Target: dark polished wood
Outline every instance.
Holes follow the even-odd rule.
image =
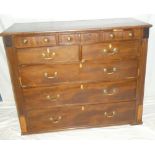
[[[36,23],[31,23],[15,24],[2,33],[4,43],[13,87],[22,134],[26,134],[61,130],[65,129],[74,128],[94,127],[103,126],[125,124],[142,124],[143,101],[146,61],[149,32],[151,25],[134,19],[107,19],[105,20],[81,21],[58,22]]]
[[[21,82],[23,86],[24,87],[45,86],[49,86],[53,84],[71,83],[72,82],[78,83],[93,82],[104,81],[104,82],[128,79],[135,78],[137,77],[137,65],[138,65],[136,60],[128,60],[119,62],[121,61],[112,62],[108,64],[103,62],[94,63],[90,62],[86,62],[82,64],[82,68],[80,68],[80,62],[78,65],[77,63],[73,64],[65,64],[57,65],[59,64],[51,65],[43,65],[25,66],[20,68],[19,73],[20,71]]]
[[[73,105],[77,105],[93,103],[108,103],[115,102],[115,104],[119,103],[121,101],[135,100],[136,98],[136,80],[128,80],[130,81],[120,82],[109,82],[105,83],[105,82],[83,84],[83,89],[81,89],[81,85],[80,84],[68,85],[55,86],[51,87],[35,88],[31,88],[25,89],[23,91],[25,101],[23,106],[27,109],[34,109],[37,107],[42,109],[43,108],[51,107],[56,106]]]

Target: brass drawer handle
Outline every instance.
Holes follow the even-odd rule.
[[[115,73],[117,70],[117,68],[115,67],[111,68],[107,69],[109,68],[103,68],[104,73],[106,73],[110,75],[111,74]]]
[[[55,117],[51,117],[48,119],[54,123],[54,124],[59,123],[62,118],[62,116],[58,116],[57,118]]]
[[[56,54],[55,52],[50,52],[49,48],[48,47],[46,53],[42,53],[42,57],[46,60],[50,60],[53,59]]]
[[[46,43],[50,41],[49,40],[48,38],[44,38],[44,42]]]
[[[58,101],[56,100],[60,98],[60,94],[55,95],[57,96],[52,96],[48,95],[47,94],[46,99],[52,101]]]
[[[104,90],[103,88],[103,95],[115,95],[117,93],[117,89],[115,88],[114,88],[110,90],[109,90],[105,88]]]
[[[105,112],[104,115],[105,117],[110,118],[114,117],[116,115],[116,111],[114,111],[110,114],[107,113],[109,112]]]
[[[44,75],[44,77],[49,79],[53,79],[57,77],[57,71],[56,73],[55,71],[53,76],[49,76],[47,72],[45,72]]]
[[[128,36],[131,37],[133,37],[133,33],[131,32],[129,32]]]
[[[28,40],[27,39],[23,39],[23,43],[26,44],[28,43]]]
[[[72,39],[69,35],[67,38],[68,41],[71,41]]]
[[[118,49],[116,48],[110,49],[106,49],[106,48],[102,50],[103,54],[112,55],[116,54],[117,52],[118,54]]]
[[[112,32],[109,36],[111,37],[109,38],[114,38],[115,37],[113,33]]]

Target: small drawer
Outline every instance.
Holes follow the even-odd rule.
[[[15,47],[17,48],[32,47],[48,46],[56,45],[56,36],[54,35],[47,35],[43,36],[19,36],[15,37]]]
[[[136,100],[136,82],[135,80],[131,80],[129,81],[106,83],[90,83],[86,84],[86,83],[82,84],[64,85],[52,87],[37,88],[23,89],[23,93],[25,101],[24,104],[25,109],[46,108],[51,107],[53,106],[74,104],[75,105],[101,103],[107,103],[114,102],[117,104],[122,101]]]
[[[113,60],[117,59],[121,60],[125,58],[129,59],[130,58],[135,58],[140,54],[138,53],[139,47],[139,42],[137,41],[128,41],[121,43],[122,42],[117,42],[101,43],[90,45],[83,45],[82,48],[82,55],[83,59],[88,60],[94,60],[101,59],[105,61]]]
[[[59,34],[59,44],[61,45],[65,45],[76,44],[80,43],[80,35],[78,34]]]
[[[129,103],[109,104],[108,105],[102,104],[83,105],[79,106],[72,106],[58,107],[50,109],[41,109],[28,111],[26,114],[27,123],[28,127],[28,132],[30,133],[37,132],[50,131],[59,130],[67,128],[81,127],[96,126],[103,126],[115,124],[122,124],[133,123],[135,118],[135,104],[132,102],[127,102]]]
[[[142,37],[142,33],[141,29],[128,29],[130,30],[125,30],[123,33],[123,39],[126,40],[139,39]]]
[[[116,32],[114,31],[106,31],[102,33],[103,42],[104,41],[113,41],[114,39],[114,41],[118,40],[122,40],[123,38],[123,32],[121,31]]]
[[[33,48],[29,48],[17,49],[17,54],[18,64],[22,65],[31,64],[40,64],[55,63],[68,62],[72,62],[79,61],[79,47],[77,46],[54,46],[56,47],[51,47]]]
[[[94,32],[92,33],[85,33],[81,34],[81,43],[93,43],[101,41],[100,40],[100,33],[98,32]]]

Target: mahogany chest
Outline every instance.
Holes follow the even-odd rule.
[[[104,126],[126,124],[142,124],[142,119],[144,84],[147,49],[147,45],[149,34],[149,29],[152,25],[133,19],[108,19],[104,20],[76,21],[35,23],[24,23],[14,24],[5,31],[1,33],[4,42],[13,88],[21,129],[22,134],[27,134],[60,130],[72,128],[79,128]]]

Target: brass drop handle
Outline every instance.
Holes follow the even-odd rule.
[[[44,42],[46,43],[50,41],[49,40],[48,38],[44,38]]]
[[[23,43],[26,44],[28,43],[28,40],[27,39],[23,39]]]
[[[52,101],[58,101],[56,100],[60,98],[60,94],[55,95],[57,96],[52,96],[48,95],[47,94],[46,99]]]
[[[68,41],[71,41],[72,39],[69,35],[67,38]]]
[[[62,118],[62,116],[57,116],[59,117],[51,117],[48,119],[54,123],[54,124],[59,123]]]
[[[55,71],[53,76],[48,76],[50,75],[46,72],[45,71],[44,76],[45,78],[52,79],[56,78],[58,73],[56,72]]]
[[[131,32],[129,32],[128,36],[131,37],[133,37],[133,33]]]
[[[117,93],[117,89],[115,88],[109,90],[105,88],[104,90],[103,88],[103,95],[115,95]]]
[[[109,68],[103,68],[104,73],[106,73],[110,75],[111,74],[115,73],[117,70],[117,68],[115,67],[111,68],[107,69]]]
[[[116,48],[108,49],[104,48],[102,51],[103,54],[112,55],[116,54],[117,52],[118,54],[118,49]]]
[[[53,59],[56,54],[55,52],[50,52],[49,48],[48,47],[46,53],[42,53],[42,57],[46,60],[50,60]]]
[[[108,118],[111,118],[115,116],[116,115],[116,111],[111,111],[113,112],[109,114],[108,112],[104,112],[104,116]]]
[[[114,34],[112,33],[108,36],[110,36],[110,38],[114,38]]]

